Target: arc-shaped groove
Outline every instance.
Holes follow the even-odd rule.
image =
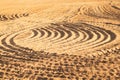
[[[11,37],[12,36],[8,36],[10,37],[9,42],[11,46],[12,47],[19,51],[20,52],[27,54],[29,54],[34,50],[27,48],[26,48],[16,44],[14,41],[15,38],[18,34],[15,35]]]
[[[77,35],[76,38],[73,39],[74,43],[71,43],[74,45],[77,43],[81,43],[86,41],[90,39],[92,36],[91,37],[87,35],[89,34],[86,33],[86,30],[82,29],[84,30],[81,29],[80,31],[77,27],[76,29],[73,30],[75,30],[77,34],[75,35]],[[83,32],[83,38],[81,40],[80,36],[81,36],[78,32],[78,31]],[[72,29],[73,29],[73,28],[72,27]],[[91,33],[90,32],[90,34],[91,34]],[[79,36],[78,37],[78,35],[79,35]],[[79,40],[76,40],[77,39]],[[72,41],[72,40],[71,39],[71,41]],[[67,45],[67,42],[66,43]],[[69,45],[69,44],[68,43],[68,45]],[[70,45],[71,45],[72,44],[70,44]]]
[[[50,37],[52,33],[48,30],[46,28],[42,28],[42,30],[44,30],[47,34],[48,35],[44,38],[46,38]]]
[[[55,38],[59,36],[59,35],[58,31],[57,31],[50,27],[45,27],[44,29],[45,33],[46,31],[48,35],[45,37],[41,37],[38,39],[34,41],[37,41],[41,39],[45,41],[51,41],[55,40]],[[41,30],[40,28],[39,30]],[[44,36],[44,35],[43,34],[43,36]]]
[[[103,39],[99,41],[98,39],[97,42],[93,42],[90,44],[85,45],[87,46],[82,45],[87,48],[92,47],[94,48],[105,44],[110,42],[116,38],[116,35],[110,31],[110,32],[107,30],[100,28],[99,28],[95,31],[99,31],[101,34],[101,36],[102,34],[104,38]],[[108,37],[109,34],[110,40]],[[77,45],[76,49],[78,47]],[[81,46],[80,44],[79,46]],[[93,29],[94,29],[94,28],[93,27]],[[100,37],[100,39],[101,39],[101,38]],[[82,49],[82,48],[81,47],[81,49]]]
[[[37,38],[33,38],[33,41],[32,41],[33,42],[33,41],[39,41],[39,40],[43,40],[44,39],[44,41],[48,38],[47,36],[49,36],[50,37],[53,33],[49,30],[46,27],[45,29],[41,29],[41,28],[36,28],[37,31],[38,31],[38,34],[39,34]],[[57,37],[58,36],[58,32],[55,31],[54,36],[53,37]],[[46,30],[47,29],[47,31],[49,31],[47,35]],[[50,34],[49,33],[50,33]],[[49,34],[49,35],[48,34]],[[46,38],[45,37],[46,37]]]
[[[49,38],[52,34],[52,32],[45,28],[36,28],[34,29],[36,33],[37,32],[36,38],[35,36],[33,39],[30,39],[30,42],[32,42],[40,40],[44,40],[44,41],[48,39],[46,38]],[[34,33],[33,33],[34,35],[36,34]]]
[[[47,29],[41,28],[39,29],[41,30],[45,33],[44,34],[42,37],[38,37],[41,39],[48,38],[46,37],[50,36],[51,32],[49,35],[49,31],[45,30]]]
[[[94,6],[90,5],[82,5],[80,9],[80,11],[83,15],[87,15],[87,16],[99,18],[112,19],[119,19],[120,17],[120,12],[118,7],[112,6],[111,6],[107,4],[105,5],[106,4],[102,5],[98,5]],[[115,8],[116,8],[116,9],[115,10]]]
[[[120,7],[119,7],[112,5],[113,8],[119,10],[120,10]]]
[[[29,38],[33,38],[37,36],[38,35],[38,31],[33,29],[32,28],[33,35]]]
[[[9,35],[5,36],[7,37],[2,38],[1,42],[2,46],[0,46],[0,49],[3,50],[4,53],[4,51],[8,53],[12,53],[13,55],[9,54],[11,55],[7,54],[9,55],[4,54],[0,54],[2,56],[7,56],[5,57],[9,56],[9,57],[21,60],[24,60],[37,61],[31,57],[34,56],[35,53],[32,49],[27,48],[23,47],[22,47],[18,45],[14,42],[14,38],[19,34],[11,34]],[[34,54],[32,54],[33,52],[34,52]],[[12,56],[14,55],[14,57]]]
[[[116,35],[113,33],[109,32],[109,31],[102,28],[101,28],[91,25],[86,24],[82,23],[87,26],[89,26],[88,29],[84,29],[84,26],[82,27],[77,27],[79,26],[75,27],[74,25],[74,29],[77,31],[81,31],[80,30],[86,33],[87,34],[86,37],[89,37],[85,39],[87,40],[84,39],[83,41],[79,40],[81,41],[77,41],[73,43],[69,44],[69,42],[65,41],[67,42],[63,44],[63,45],[62,47],[61,45],[62,49],[64,45],[64,48],[65,49],[69,49],[67,50],[72,49],[72,50],[80,48],[81,50],[85,48],[89,48],[93,47],[93,48],[103,45],[112,41],[111,38],[113,37],[114,40]],[[70,28],[68,25],[66,28]],[[59,43],[60,44],[62,41],[59,42]],[[68,46],[70,47],[65,47],[66,46]],[[66,26],[65,24],[64,27]],[[71,46],[68,45],[73,45]],[[56,42],[55,44],[57,44]]]
[[[90,41],[93,42],[91,41],[94,35],[93,34],[93,33],[84,29],[82,29],[83,32],[84,30],[87,35],[87,38],[86,39],[81,41],[81,40],[78,41],[71,44],[68,44],[68,46],[71,45],[73,45],[72,48],[79,46],[85,45],[90,43]],[[67,47],[67,49],[70,49],[72,47]]]
[[[3,41],[7,38],[5,36],[1,41],[0,50],[2,50],[4,52],[17,53],[16,51],[11,49],[6,46],[7,45],[6,42]]]
[[[57,44],[59,43],[59,44],[68,44],[71,43],[72,41],[77,41],[77,39],[82,40],[86,38],[85,36],[82,36],[84,34],[83,32],[77,32],[77,31],[75,31],[74,29],[73,30],[72,29],[70,30],[68,29],[70,32],[68,34],[70,33],[70,36],[68,38],[63,41],[58,42]],[[81,36],[81,37],[80,37]]]
[[[1,49],[3,49],[3,51],[12,52],[16,53],[18,56],[22,54],[27,55],[30,54],[32,52],[32,49],[26,48],[25,47],[21,47],[21,46],[15,44],[14,40],[13,40],[18,34],[11,34],[6,36],[6,37],[2,38],[1,43],[2,45],[5,46],[3,47],[1,46]],[[6,47],[4,48],[4,47]]]
[[[55,38],[52,38],[55,40],[52,42],[59,42],[57,41],[65,36],[65,35],[64,31],[63,31],[56,27],[52,27],[52,29],[54,29],[57,33],[57,34]]]
[[[1,21],[5,21],[9,19],[4,15],[1,15]]]
[[[61,31],[63,32],[59,35],[62,35],[62,37],[55,41],[54,42],[54,43],[58,43],[67,39],[68,36],[68,39],[70,35],[69,34],[67,30],[62,28],[63,27],[61,27],[56,30]],[[64,36],[63,34],[64,32]]]
[[[55,40],[56,36],[57,38],[58,32],[51,27],[47,27],[44,29],[47,29],[51,34],[52,35],[47,38],[47,41],[51,41]]]
[[[100,38],[100,36],[97,32],[97,34],[94,33],[93,37],[94,36],[93,40],[92,38],[84,42],[83,41],[79,41],[77,42],[72,44],[73,46],[72,47],[68,47],[68,49],[72,49],[76,48],[80,46],[82,47],[83,46],[91,44],[89,43],[94,43],[96,41]],[[96,35],[96,36],[95,37],[95,35]]]
[[[0,21],[4,21],[13,20],[17,19],[21,17],[25,17],[29,16],[29,13],[22,13],[24,14],[20,13],[22,14],[13,14],[9,15],[3,14],[0,15]]]
[[[102,42],[105,41],[108,38],[108,34],[109,34],[111,37],[114,36],[113,38],[115,38],[115,34],[114,33],[113,34],[111,33],[110,34],[108,33],[108,30],[106,30],[102,28],[96,27],[95,28],[91,27],[93,30],[95,30],[99,32],[105,37],[100,42]],[[112,36],[111,35],[112,34]],[[92,25],[91,25],[92,26]],[[114,34],[114,35],[113,35]]]
[[[65,34],[68,34],[60,39],[57,39],[57,40],[51,41],[56,44],[62,41],[64,41],[66,37],[66,40],[67,40],[67,38],[71,37],[71,32],[68,30],[65,29],[63,30],[63,28],[60,29],[61,30],[64,31]],[[70,34],[68,32],[70,32]],[[49,28],[48,28],[49,29]],[[53,29],[54,29],[54,28]],[[64,30],[65,30],[65,31]],[[59,31],[58,31],[59,32]],[[61,35],[61,34],[60,34]]]
[[[107,36],[106,40],[107,39],[103,44],[103,42],[105,39],[102,41],[100,42],[102,43],[97,46],[96,47],[100,46],[104,44],[106,44],[114,40],[115,40],[116,36],[114,33],[108,30],[106,30]]]
[[[39,31],[39,34],[42,34],[38,37],[41,38],[45,35],[45,32],[40,29],[36,28],[38,29],[35,29]]]
[[[10,45],[6,43],[6,40],[8,36],[4,38],[1,40],[2,45],[10,49],[11,50],[15,51],[16,52],[21,52],[26,53],[26,52],[19,49],[17,49]]]
[[[70,33],[72,31],[75,35],[75,37],[73,37],[73,33],[71,37],[72,37],[74,38],[68,41],[66,40],[68,39],[64,40],[63,40],[57,43],[53,42],[56,44],[63,44],[67,42],[67,43],[72,41],[75,40],[76,42],[76,39],[80,37],[80,35],[78,31],[77,32],[75,27],[70,27],[72,28],[68,27],[66,27],[63,25],[66,29],[67,28],[68,31],[69,29]],[[84,36],[82,40],[83,40],[87,37],[84,37],[87,36],[83,33],[85,36]],[[68,32],[68,34],[69,34],[69,33]]]

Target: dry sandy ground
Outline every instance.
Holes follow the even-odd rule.
[[[2,0],[0,3],[0,80],[120,80],[120,1],[118,0],[61,0],[23,0],[25,1],[20,0],[14,1],[16,0]]]

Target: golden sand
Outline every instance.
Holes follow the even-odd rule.
[[[13,0],[2,0],[0,3],[0,80],[119,80],[120,78],[120,1],[118,0],[114,1],[114,0],[59,0],[42,0],[44,1],[36,0],[25,0],[23,1],[19,0],[15,1]]]

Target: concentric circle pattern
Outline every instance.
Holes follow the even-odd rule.
[[[40,42],[42,44],[40,44],[41,46],[37,48],[39,50],[37,51],[44,50],[51,52],[54,52],[52,51],[59,53],[68,53],[78,51],[82,51],[88,49],[92,49],[96,47],[101,46],[108,43],[112,41],[116,38],[116,35],[112,32],[109,30],[108,30],[98,27],[84,23],[82,23],[78,25],[73,24],[69,24],[65,23],[67,24],[51,24],[50,26],[42,28],[35,28],[24,32],[24,31],[11,34],[1,36],[0,38],[1,42],[1,50],[9,52],[21,52],[25,53],[30,52],[31,49],[28,49],[24,48],[24,44],[31,45],[35,46],[35,44]],[[27,36],[23,37],[20,39],[20,36],[22,36],[22,35],[26,35]],[[27,46],[26,47],[30,48],[35,49],[35,48],[31,46],[32,47]],[[19,45],[22,44],[23,42],[23,45]],[[31,44],[32,43],[34,44]],[[44,46],[45,45],[47,46]],[[57,50],[54,50],[55,49]]]

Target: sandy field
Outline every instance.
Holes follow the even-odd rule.
[[[120,0],[1,0],[0,3],[0,80],[120,80]]]

